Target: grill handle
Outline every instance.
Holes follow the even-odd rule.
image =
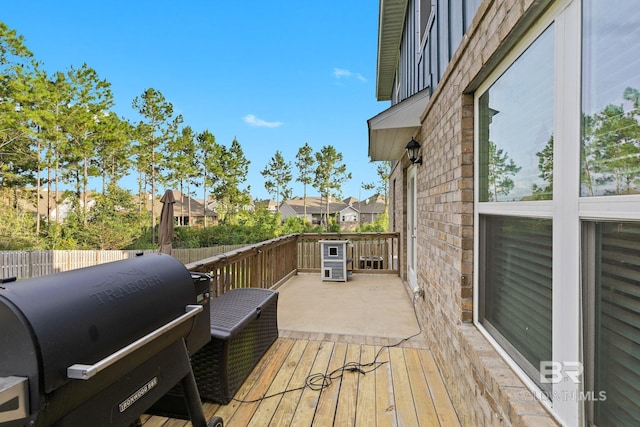
[[[186,305],[186,313],[146,335],[92,365],[80,364],[75,364],[67,368],[67,378],[74,379],[88,380],[100,372],[149,343],[155,339],[203,311],[203,305]]]

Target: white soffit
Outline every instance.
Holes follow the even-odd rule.
[[[429,89],[427,88],[394,105],[368,120],[369,136],[369,156],[371,161],[398,160],[404,155],[406,145],[412,137],[419,133],[421,126],[421,117],[425,110],[429,100]]]

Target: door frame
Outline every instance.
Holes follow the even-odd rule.
[[[407,170],[407,239],[406,243],[407,247],[407,280],[412,289],[417,286],[417,205],[416,165],[411,165]]]

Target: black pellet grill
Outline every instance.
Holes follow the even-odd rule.
[[[189,357],[210,340],[209,281],[189,271],[173,257],[161,254],[150,254],[134,258],[37,278],[0,284],[0,425],[9,427],[74,426],[129,426],[170,390],[180,384],[183,394],[183,401],[193,425],[198,427],[223,425],[220,419],[205,420]]]

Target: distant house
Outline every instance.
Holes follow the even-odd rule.
[[[207,218],[207,226],[217,225],[218,221],[218,215],[214,210],[207,207],[205,209],[205,205],[201,199],[195,199],[188,196],[177,190],[172,190],[175,198],[174,211],[174,217],[177,225],[201,227],[204,226],[205,215]],[[155,203],[160,203],[160,210],[162,206],[158,198]],[[157,207],[156,212],[161,212]]]
[[[282,202],[279,208],[283,221],[290,217],[305,218],[305,211],[306,213],[306,219],[314,225],[319,225],[321,222],[321,217],[327,209],[325,204],[322,205],[322,212],[321,210],[320,197],[306,197],[306,208],[305,205],[305,200],[301,197],[294,197],[293,199],[287,200]],[[331,209],[329,206],[329,212],[332,213]]]
[[[279,211],[278,210],[278,205],[276,201],[272,199],[267,199],[263,200],[256,200],[254,203],[255,208],[263,207],[267,209],[270,213],[274,214]]]
[[[247,204],[241,206],[237,209],[233,210],[236,212],[240,211],[253,212],[256,206],[255,205],[252,197],[249,195],[249,200]],[[219,214],[224,207],[222,207],[218,200],[210,200],[207,204],[207,208],[212,211],[216,212],[219,218]]]
[[[347,224],[351,223],[358,224],[360,216],[358,210],[353,207],[349,205],[345,205],[345,207],[338,212],[338,221],[343,224]]]
[[[73,210],[74,196],[60,192],[60,200],[56,202],[53,192],[49,198],[46,188],[42,188],[38,197],[38,208],[33,202],[35,198],[34,189],[25,189],[18,200],[18,204],[21,210],[35,214],[39,214],[42,219],[49,216],[52,221],[63,222]],[[207,218],[207,225],[218,225],[218,215],[216,211],[208,207],[205,210],[203,201],[189,197],[177,190],[172,190],[175,198],[174,209],[174,222],[180,226],[203,226],[205,214]],[[153,206],[158,222],[162,206],[159,195],[154,197],[147,193],[141,197],[137,195],[133,196],[137,206],[142,205],[142,209],[150,214],[152,209],[151,201],[153,198]],[[87,209],[90,210],[95,206],[98,193],[94,191],[87,191]],[[83,198],[79,197],[78,203],[82,206]]]
[[[378,216],[384,213],[386,207],[385,198],[381,195],[377,194],[362,201],[357,201],[353,203],[353,207],[358,211],[360,216],[359,221],[362,224],[374,222]]]
[[[51,220],[60,222],[64,221],[74,209],[73,205],[73,201],[68,198],[64,198],[61,202],[56,205],[51,211]],[[88,195],[89,198],[87,200],[86,210],[89,211],[95,206],[96,202],[94,198]],[[83,202],[81,198],[78,202],[82,208]]]
[[[63,192],[59,193],[60,200],[56,202],[54,193],[49,194],[46,188],[41,188],[37,198],[38,204],[37,208],[34,203],[36,188],[27,188],[29,189],[18,190],[20,194],[17,203],[20,209],[25,212],[29,212],[34,215],[38,215],[43,219],[49,217],[52,221],[63,222],[73,210],[73,199]],[[96,204],[95,197],[98,193],[94,191],[88,191],[86,196],[87,200],[87,206],[88,210],[92,209]],[[82,207],[83,203],[83,199],[81,196],[78,202]]]
[[[359,202],[360,201],[356,198],[351,196],[343,200],[344,203],[348,205],[352,205]]]
[[[337,215],[337,220],[342,230],[354,230],[360,225],[364,223],[372,222],[376,216],[384,211],[384,203],[370,203],[369,201],[374,198],[378,200],[377,195],[361,202],[351,196],[341,201],[330,200],[328,204],[325,200],[319,197],[306,197],[306,219],[314,225],[320,225],[325,215],[332,217]],[[283,201],[279,209],[283,220],[289,217],[305,218],[305,200],[301,197],[296,197],[289,200]],[[364,209],[366,213],[363,217],[360,209]]]

